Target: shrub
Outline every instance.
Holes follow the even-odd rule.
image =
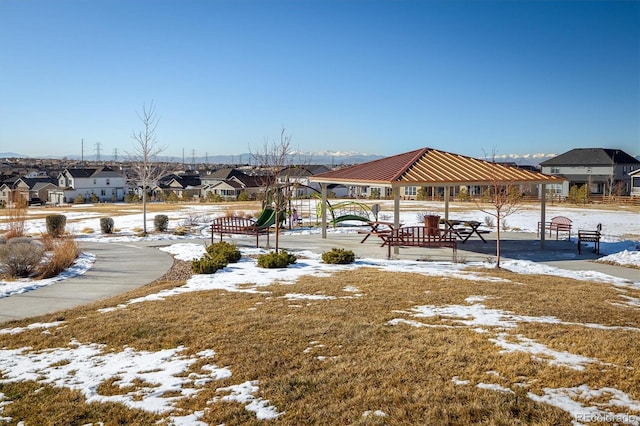
[[[90,196],[90,201],[93,203],[97,203],[99,202],[99,198],[96,193],[92,193]]]
[[[167,215],[165,215],[159,214],[161,215],[156,215],[154,218],[154,229],[159,232],[163,232],[167,231],[168,227],[169,219]]]
[[[79,247],[73,238],[68,237],[66,238],[58,239],[54,244],[51,251],[52,253],[44,263],[42,263],[38,269],[38,278],[41,279],[51,278],[59,274],[66,269],[73,265],[80,253]]]
[[[124,200],[127,203],[136,203],[140,202],[140,198],[137,194],[133,193],[128,193],[130,194],[125,195]]]
[[[326,252],[322,253],[322,259],[324,263],[331,264],[349,264],[355,262],[355,256],[354,251],[337,248],[332,248],[331,251]]]
[[[112,234],[114,229],[114,222],[112,218],[108,217],[104,217],[100,219],[100,228],[102,233],[105,234]]]
[[[223,200],[220,194],[211,192],[212,191],[207,191],[206,196],[206,200],[209,202],[222,202]]]
[[[235,263],[239,261],[241,257],[241,254],[239,250],[235,245],[222,241],[220,242],[209,245],[206,249],[208,255],[212,258],[221,257],[227,261],[227,263]]]
[[[250,197],[248,193],[249,192],[244,191],[241,191],[237,198],[237,201],[250,201]]]
[[[74,204],[82,204],[86,202],[85,198],[82,194],[78,194],[73,201]]]
[[[227,266],[227,261],[224,257],[220,256],[211,257],[211,256],[207,254],[199,259],[192,260],[191,268],[193,273],[198,274],[213,274],[218,270],[223,268]]]
[[[21,243],[28,244],[32,244],[33,242],[33,238],[31,237],[26,236],[23,236],[19,237],[14,237],[7,240],[7,244],[23,244]]]
[[[285,251],[287,250],[282,250],[278,253],[274,251],[266,254],[259,255],[257,259],[258,266],[265,268],[286,268],[290,264],[295,263],[297,259],[295,255],[290,254]]]
[[[183,226],[178,226],[174,231],[174,235],[181,236],[188,234],[189,230],[187,227]]]
[[[66,220],[66,216],[59,214],[54,214],[46,216],[46,227],[47,231],[52,237],[56,238],[64,234],[65,230]]]
[[[491,216],[485,216],[484,221],[485,225],[490,228],[493,228],[494,226],[494,218]]]
[[[0,267],[3,273],[13,278],[30,276],[36,269],[42,260],[44,253],[44,247],[37,244],[33,244],[22,242],[0,245]]]

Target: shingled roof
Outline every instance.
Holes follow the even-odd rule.
[[[616,149],[594,148],[577,148],[540,163],[544,166],[610,166],[613,164],[639,164],[640,161],[628,154],[624,151]]]
[[[484,184],[495,182],[504,182],[538,184],[560,183],[562,178],[522,169],[501,164],[428,148],[423,148],[416,150],[344,168],[316,175],[310,178],[311,181],[321,183],[346,183],[376,184],[386,186],[444,186],[451,185]]]

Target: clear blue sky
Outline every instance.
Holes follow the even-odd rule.
[[[159,116],[157,139],[170,156],[236,154],[257,151],[265,142],[277,140],[283,126],[294,147],[307,152],[329,150],[391,155],[427,146],[475,157],[494,150],[501,154],[561,153],[577,147],[621,148],[632,155],[640,154],[640,1],[400,1],[370,0],[319,1],[91,0],[0,0],[0,152],[14,152],[31,156],[80,155],[82,138],[86,155],[93,155],[98,142],[104,156],[133,150],[132,132],[143,128],[136,112],[153,100]]]

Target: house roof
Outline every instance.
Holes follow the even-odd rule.
[[[205,180],[226,180],[236,176],[245,175],[245,173],[237,169],[231,168],[223,168],[211,172],[211,173],[204,175],[203,178]]]
[[[41,184],[48,184],[57,185],[57,180],[53,178],[49,177],[41,177],[29,178],[23,177],[18,180],[23,182],[27,185],[29,189],[35,189],[36,185]]]
[[[564,180],[560,177],[544,175],[540,173],[469,157],[429,148],[423,148],[416,150],[356,165],[312,176],[310,180],[314,182],[325,183],[348,183],[377,184],[385,186],[412,186],[482,184],[497,182],[526,183],[534,184],[543,183],[558,183]]]
[[[70,168],[64,169],[71,177],[76,178],[103,177],[124,177],[123,174],[107,166],[102,167],[76,168]]]
[[[541,163],[542,166],[561,166],[565,165],[576,166],[611,166],[614,164],[640,164],[640,161],[623,151],[616,149],[592,148],[577,148],[547,160]]]

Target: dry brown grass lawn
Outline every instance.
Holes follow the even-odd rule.
[[[640,298],[639,290],[556,277],[519,275],[503,271],[484,270],[480,273],[503,279],[499,282],[459,280],[364,268],[327,277],[306,276],[293,285],[273,284],[260,293],[241,293],[216,290],[187,293],[164,300],[132,304],[123,309],[100,313],[98,308],[118,305],[130,299],[180,285],[182,281],[159,281],[118,298],[36,319],[40,321],[65,320],[61,327],[1,336],[3,348],[32,347],[36,349],[66,347],[72,341],[103,344],[115,352],[127,347],[150,351],[184,346],[191,355],[210,348],[216,352],[215,365],[229,367],[233,377],[208,383],[203,391],[178,402],[175,415],[205,410],[201,420],[212,425],[262,424],[241,403],[211,401],[222,394],[216,389],[252,380],[259,381],[259,396],[283,413],[271,423],[284,425],[317,424],[391,425],[424,424],[552,425],[571,424],[571,416],[557,408],[531,400],[527,392],[543,395],[545,388],[566,388],[586,384],[593,389],[616,388],[640,400],[640,309],[625,305],[623,295]],[[2,415],[27,425],[106,424],[154,424],[167,418],[115,404],[87,404],[81,393],[29,381],[0,384],[0,393],[13,402],[4,406]],[[556,317],[562,324],[519,321],[512,329],[485,327],[485,334],[446,316],[413,317],[417,306],[469,305],[467,297],[480,295],[487,296],[481,303],[491,308],[531,317]],[[508,341],[518,341],[522,335],[552,349],[595,359],[580,371],[550,363],[523,352],[504,353],[492,340],[503,334]],[[322,300],[290,300],[287,293],[333,296]],[[107,394],[126,392],[107,380],[97,391]],[[389,323],[398,318],[423,323],[423,327]],[[477,384],[496,384],[512,392],[481,389]],[[190,371],[199,373],[203,363],[195,363]],[[362,416],[377,410],[387,416]],[[583,324],[599,324],[610,328],[587,327]],[[358,294],[346,290],[347,285],[358,289]],[[615,412],[625,409],[604,405]],[[456,384],[454,377],[469,383]],[[24,320],[11,326],[29,324]]]

